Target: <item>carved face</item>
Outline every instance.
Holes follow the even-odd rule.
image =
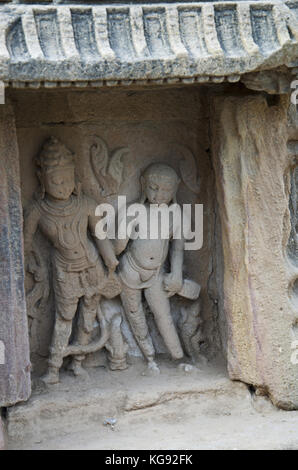
[[[152,175],[148,178],[145,178],[144,183],[144,188],[146,196],[148,200],[151,204],[168,204],[172,201],[175,196],[177,189],[177,180],[170,177],[161,176],[157,175]]]
[[[61,200],[66,200],[70,197],[73,192],[75,188],[75,177],[73,168],[69,167],[70,168],[62,168],[45,173],[44,180],[45,192],[54,199]]]

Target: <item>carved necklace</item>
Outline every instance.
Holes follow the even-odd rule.
[[[52,202],[48,199],[45,199],[41,201],[40,202],[42,209],[47,213],[54,216],[65,217],[70,216],[77,212],[78,208],[77,209],[78,203],[78,198],[71,195],[71,196],[67,202],[63,205],[62,206],[58,203]]]
[[[71,196],[69,203],[68,203],[62,207],[54,203],[52,203],[48,200],[41,201],[41,206],[46,215],[51,221],[55,225],[60,246],[69,250],[74,250],[80,243],[80,221],[82,220],[80,207],[78,198]],[[66,219],[65,221],[61,220],[57,221],[57,216]]]

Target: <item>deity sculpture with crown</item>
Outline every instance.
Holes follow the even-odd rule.
[[[111,279],[115,280],[115,270],[118,264],[110,239],[98,240],[95,235],[95,227],[98,219],[95,215],[96,202],[83,194],[75,175],[74,154],[56,138],[51,137],[44,145],[36,161],[37,171],[40,187],[27,212],[24,229],[25,257],[27,264],[33,249],[33,241],[37,228],[46,237],[52,246],[53,288],[55,296],[55,324],[52,339],[47,373],[43,378],[45,383],[51,384],[59,382],[59,372],[65,356],[73,355],[71,367],[75,375],[82,375],[86,373],[82,365],[86,352],[93,352],[96,348],[88,348],[96,319],[99,319],[103,331],[100,340],[96,343],[98,349],[108,344],[110,339],[107,330],[107,325],[100,308],[101,295],[107,296],[109,290],[113,290]],[[113,369],[121,369],[126,367],[125,347],[120,348],[123,353],[113,359],[113,349],[110,344],[109,350],[112,354],[110,358]],[[78,310],[78,318],[74,346],[68,344],[73,331],[73,321]]]

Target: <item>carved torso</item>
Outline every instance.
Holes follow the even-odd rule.
[[[146,240],[138,239],[133,241],[132,241],[129,247],[129,250],[136,264],[140,267],[144,269],[154,270],[158,269],[162,266],[166,259],[168,251],[169,240],[160,240],[162,239],[154,240]]]
[[[146,204],[145,206],[147,213],[147,239],[138,238],[135,240],[131,240],[129,246],[129,250],[136,264],[141,268],[150,270],[159,269],[164,263],[167,257],[169,249],[169,242],[173,236],[173,221],[171,216],[169,219],[169,229],[168,238],[163,238],[162,233],[160,220],[149,220],[153,218],[153,213],[150,214],[150,206]],[[150,235],[150,228],[154,225],[157,230],[157,238],[152,238],[152,232]]]
[[[58,206],[46,200],[40,200],[35,202],[41,216],[39,222],[39,226],[42,232],[52,244],[54,248],[54,256],[57,261],[64,265],[67,270],[74,271],[79,271],[95,264],[98,257],[95,247],[87,235],[88,221],[90,210],[87,198],[83,196],[80,197],[72,196],[63,207]]]

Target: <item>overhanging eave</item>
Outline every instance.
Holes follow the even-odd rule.
[[[297,4],[273,2],[184,3],[126,6],[93,6],[57,5],[53,6],[7,5],[0,8],[0,79],[6,82],[64,84],[91,82],[97,83],[104,82],[110,84],[154,81],[183,82],[208,81],[220,82],[224,80],[237,81],[242,76],[252,72],[284,67],[293,68],[298,66],[298,29]]]

